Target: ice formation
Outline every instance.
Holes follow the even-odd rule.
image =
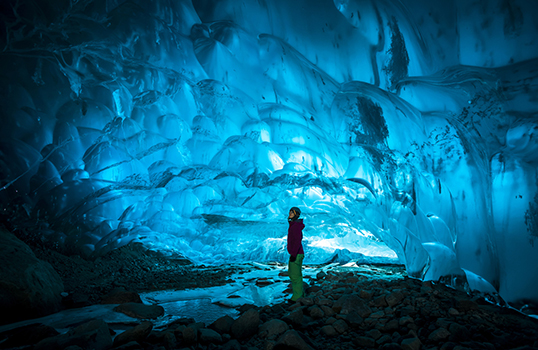
[[[244,0],[86,0],[57,2],[10,0],[0,4],[3,25],[1,62],[0,197],[2,220],[13,229],[37,225],[43,241],[64,251],[93,258],[134,240],[166,252],[177,252],[198,263],[285,260],[286,215],[292,205],[304,209],[307,264],[374,257],[404,263],[410,276],[466,285],[486,291],[497,289],[506,300],[514,302],[538,301],[538,196],[537,185],[538,137],[538,3],[523,0],[466,2],[343,0],[252,1]]]

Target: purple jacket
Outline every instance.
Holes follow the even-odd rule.
[[[305,226],[303,223],[303,219],[299,219],[295,221],[289,221],[289,226],[287,240],[287,247],[288,253],[292,256],[297,256],[297,254],[304,254],[304,252],[302,244],[302,240],[303,236],[302,231]]]

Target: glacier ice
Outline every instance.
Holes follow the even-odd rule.
[[[0,208],[3,222],[14,230],[37,226],[40,241],[68,253],[93,258],[135,240],[163,252],[182,254],[197,263],[212,264],[245,261],[285,261],[286,212],[293,205],[304,209],[306,263],[343,262],[369,257],[404,263],[410,276],[499,293],[511,303],[537,301],[538,176],[537,171],[538,4],[524,1],[456,2],[345,0],[288,1],[196,0],[83,0],[50,4],[39,0],[8,1],[0,7],[5,30],[1,40]]]

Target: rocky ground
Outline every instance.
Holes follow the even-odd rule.
[[[474,349],[538,349],[538,320],[521,314],[511,309],[492,305],[478,295],[471,295],[439,284],[407,278],[404,273],[392,278],[375,278],[368,272],[377,268],[336,270],[328,270],[306,279],[307,296],[294,303],[284,303],[259,307],[244,304],[240,309],[240,316],[235,319],[225,316],[208,325],[193,319],[183,318],[159,327],[154,326],[165,311],[160,305],[143,305],[137,293],[154,290],[195,288],[221,285],[228,282],[232,273],[241,272],[238,267],[197,267],[180,258],[169,258],[147,250],[135,243],[110,253],[93,262],[77,257],[68,257],[35,244],[31,246],[37,257],[50,263],[63,279],[65,289],[64,307],[75,307],[104,302],[118,305],[115,310],[140,320],[137,325],[117,335],[104,320],[95,320],[75,326],[66,333],[60,334],[48,325],[36,324],[0,333],[0,348],[19,349],[152,349],[156,350],[185,349],[234,349],[241,350],[268,349],[403,349],[408,350],[431,349],[455,350]],[[376,267],[390,274],[397,267]],[[257,284],[260,288],[267,284],[260,280]]]
[[[189,261],[181,257],[169,257],[147,249],[137,242],[120,248],[92,261],[86,260],[78,256],[66,256],[57,252],[38,245],[31,246],[37,258],[49,262],[58,273],[64,282],[64,290],[67,295],[64,301],[67,307],[80,307],[101,302],[102,296],[119,287],[138,293],[158,290],[175,289],[188,289],[221,285],[226,284],[230,275],[239,271],[240,267],[229,265],[216,267],[196,266]]]

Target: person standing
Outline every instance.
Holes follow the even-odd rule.
[[[299,219],[301,213],[300,209],[296,207],[292,207],[289,212],[288,220],[289,224],[287,239],[287,249],[290,256],[288,267],[288,271],[292,286],[293,295],[290,300],[295,301],[304,296],[302,273],[302,264],[304,257],[304,252],[302,244],[303,233],[302,232],[305,226],[303,223],[303,219]]]

